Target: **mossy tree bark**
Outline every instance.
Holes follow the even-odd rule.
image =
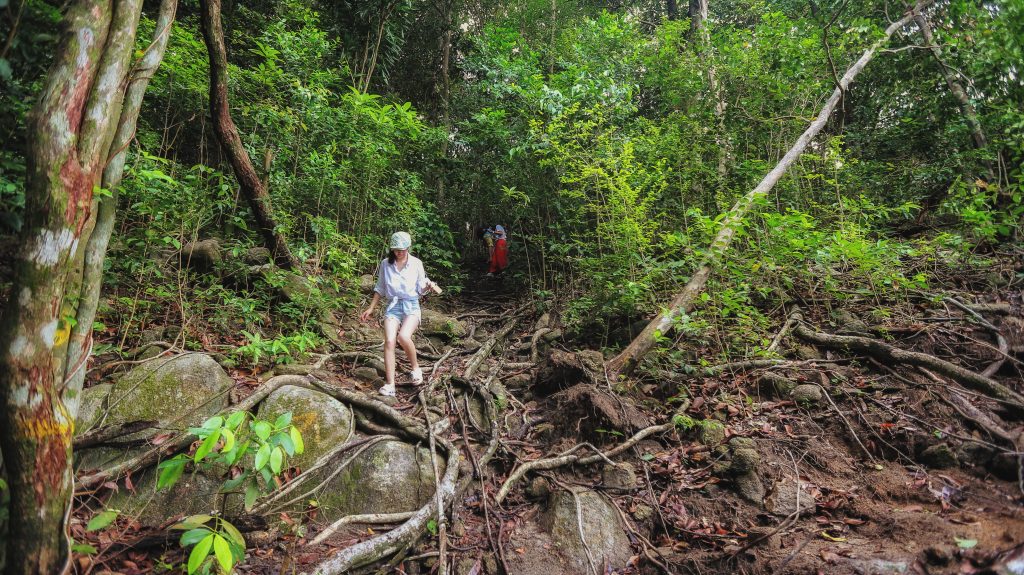
[[[62,400],[68,366],[69,341],[82,300],[84,262],[96,221],[95,205],[118,121],[142,4],[141,0],[82,0],[73,4],[66,13],[61,43],[29,121],[30,140],[27,159],[25,223],[20,240],[9,301],[0,322],[0,440],[7,469],[11,497],[6,574],[46,574],[63,572],[70,557],[65,522],[71,499],[71,443],[74,417]]]
[[[677,294],[666,310],[649,323],[641,333],[618,355],[606,364],[607,374],[614,380],[632,373],[636,366],[655,345],[657,335],[669,333],[679,318],[690,311],[713,271],[730,246],[733,237],[754,203],[770,191],[813,139],[822,129],[853,80],[895,32],[908,24],[928,2],[919,2],[917,6],[886,28],[884,35],[871,45],[846,72],[816,118],[779,162],[752,191],[740,198],[722,220],[721,228],[710,246],[704,259],[682,291]]]
[[[284,235],[277,229],[267,188],[259,177],[244,146],[231,116],[228,95],[228,65],[221,18],[221,0],[202,0],[202,29],[209,56],[210,86],[210,110],[215,132],[224,152],[228,157],[243,194],[255,218],[266,247],[270,249],[278,266],[289,269],[298,267],[298,262],[291,253]]]

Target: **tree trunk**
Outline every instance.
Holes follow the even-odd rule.
[[[974,148],[983,151],[987,146],[987,140],[975,109],[963,86],[958,80],[952,69],[945,63],[940,45],[936,44],[931,26],[927,19],[921,12],[914,17],[914,22],[918,25],[926,46],[930,51],[935,59],[951,93],[956,101],[969,130]],[[985,161],[985,166],[990,182],[995,178],[993,167],[990,162]]]
[[[678,19],[678,6],[676,0],[666,0],[666,16],[668,20],[673,21]]]
[[[298,267],[298,262],[290,252],[285,237],[276,227],[269,195],[258,175],[243,144],[230,114],[228,95],[228,67],[226,51],[221,21],[221,0],[201,0],[203,34],[209,55],[210,79],[210,109],[215,131],[225,154],[229,159],[242,192],[254,216],[267,248],[274,254],[275,261],[281,268],[290,269]]]
[[[712,271],[727,250],[737,229],[755,201],[770,191],[790,166],[796,161],[807,146],[826,124],[833,110],[852,81],[874,56],[876,51],[899,29],[908,24],[923,6],[920,4],[886,29],[884,35],[863,53],[861,57],[848,69],[815,120],[810,125],[781,160],[752,191],[739,199],[722,222],[722,226],[703,261],[682,291],[675,296],[667,311],[660,314],[618,355],[607,363],[606,368],[611,379],[616,380],[621,376],[628,376],[655,344],[656,334],[668,333],[680,317],[692,310],[694,302],[703,289]]]
[[[69,341],[64,376],[66,383],[62,396],[65,406],[72,417],[77,416],[86,371],[85,367],[91,353],[93,327],[102,285],[103,263],[114,226],[118,187],[123,175],[128,146],[135,134],[138,115],[149,81],[161,63],[169,38],[178,0],[163,0],[156,23],[153,41],[135,66],[124,96],[120,117],[110,149],[111,157],[103,171],[101,186],[107,193],[93,198],[92,208],[96,213],[96,224],[85,248],[79,305]]]
[[[691,31],[695,34],[702,34],[704,29],[704,23],[708,16],[708,0],[689,0],[688,14],[690,19]]]
[[[69,8],[57,54],[29,120],[29,143],[26,180],[26,218],[15,268],[11,295],[0,323],[0,439],[11,492],[6,574],[47,574],[63,572],[69,559],[66,519],[71,500],[71,448],[73,417],[62,401],[69,336],[81,301],[81,271],[90,235],[95,224],[94,192],[100,184],[120,110],[141,7],[141,0],[82,0]]]
[[[451,130],[450,113],[450,59],[452,35],[452,0],[442,0],[440,10],[445,29],[441,39],[441,62],[440,66],[441,82],[441,123],[444,128],[445,134],[441,152],[442,160],[437,192],[437,207],[443,211],[446,192],[447,165],[449,153],[449,135]]]

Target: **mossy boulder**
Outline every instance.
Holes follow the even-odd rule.
[[[354,424],[351,411],[345,404],[322,392],[295,386],[284,386],[271,393],[260,405],[257,412],[259,419],[273,421],[280,415],[286,412],[292,412],[291,423],[301,432],[305,449],[303,453],[289,458],[289,465],[307,469],[323,455],[351,436]]]
[[[632,553],[629,540],[617,509],[597,492],[582,488],[573,488],[573,491],[560,491],[554,494],[546,519],[550,527],[550,533],[556,547],[572,568],[571,573],[587,573],[591,571],[586,548],[588,548],[596,566],[600,571],[605,564],[615,570],[624,568]],[[583,539],[581,537],[581,523]]]
[[[815,405],[822,401],[823,395],[821,388],[817,385],[811,384],[802,384],[795,387],[791,393],[791,397],[798,406],[809,407]]]
[[[150,468],[134,479],[135,491],[121,490],[113,495],[105,507],[112,509],[120,509],[123,514],[137,518],[142,525],[157,526],[176,516],[186,516],[203,513],[208,514],[220,510],[223,496],[220,492],[222,484],[220,480],[202,472],[185,473],[173,487],[160,490],[156,490],[156,479],[158,474],[155,468]]]
[[[371,513],[395,513],[418,510],[435,494],[434,474],[428,449],[415,447],[402,441],[386,440],[373,445],[361,453],[321,489],[318,501],[325,521],[332,521],[347,515]],[[439,474],[444,475],[445,463],[439,455],[436,459]]]
[[[927,447],[921,454],[920,459],[923,464],[931,468],[938,469],[943,469],[956,467],[960,464],[956,455],[950,447],[945,443],[940,443]]]
[[[200,425],[205,419],[228,407],[228,390],[235,384],[217,362],[209,356],[201,353],[188,353],[154,360],[141,364],[116,381],[107,398],[108,417],[105,424],[119,424],[144,420],[158,421],[164,430],[181,430]]]
[[[103,414],[102,408],[107,397],[113,387],[113,384],[106,383],[96,385],[85,389],[80,392],[80,405],[75,420],[74,432],[76,436],[81,434],[97,426]]]
[[[198,426],[205,420],[228,406],[228,392],[234,383],[217,362],[205,354],[190,353],[151,360],[136,367],[107,388],[99,386],[86,390],[75,427],[99,416],[101,404],[107,412],[103,425],[117,425],[140,421],[156,421],[155,427],[121,438],[121,446],[109,446],[86,449],[75,453],[75,466],[80,469],[90,469],[104,467],[136,455],[151,446],[145,440],[156,433],[156,427],[163,431],[184,431],[188,428]]]
[[[460,321],[453,317],[434,310],[422,308],[420,330],[427,336],[436,336],[448,341],[464,338],[468,333],[468,327],[466,322]]]
[[[761,394],[768,397],[783,398],[788,397],[797,384],[791,379],[769,372],[762,375],[758,380],[758,389]]]

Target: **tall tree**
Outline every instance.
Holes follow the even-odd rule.
[[[71,501],[71,441],[75,413],[66,407],[61,394],[67,383],[69,356],[84,362],[88,354],[69,350],[69,339],[84,299],[82,274],[96,224],[96,204],[122,110],[122,103],[142,5],[141,0],[82,0],[69,7],[63,25],[62,40],[35,107],[29,117],[25,218],[9,301],[0,322],[0,438],[10,486],[10,519],[7,543],[7,574],[60,573],[67,567],[69,555],[65,521]]]
[[[678,319],[690,311],[713,271],[728,249],[732,239],[746,215],[757,200],[771,190],[814,138],[822,130],[853,80],[874,56],[876,52],[895,32],[908,24],[929,2],[920,2],[899,20],[888,26],[883,36],[873,43],[845,73],[818,115],[778,163],[761,181],[755,188],[738,200],[722,220],[721,228],[710,246],[704,259],[684,288],[674,298],[667,309],[648,324],[644,329],[622,352],[607,363],[606,368],[608,375],[614,380],[632,373],[636,366],[653,347],[657,334],[666,334],[672,329]]]
[[[283,268],[290,269],[298,266],[298,262],[291,253],[284,235],[278,228],[274,217],[269,194],[265,185],[259,177],[243,144],[230,113],[228,94],[228,67],[226,49],[221,20],[221,0],[203,0],[201,4],[203,34],[209,54],[210,92],[210,109],[215,131],[224,152],[228,157],[243,194],[255,218],[266,247],[273,253],[276,263]]]

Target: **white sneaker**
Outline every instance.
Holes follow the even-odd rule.
[[[379,390],[379,394],[384,396],[395,397],[396,393],[396,388],[394,384],[383,385]]]
[[[418,385],[423,383],[423,374],[421,368],[418,368],[410,372],[410,377],[413,383]]]

